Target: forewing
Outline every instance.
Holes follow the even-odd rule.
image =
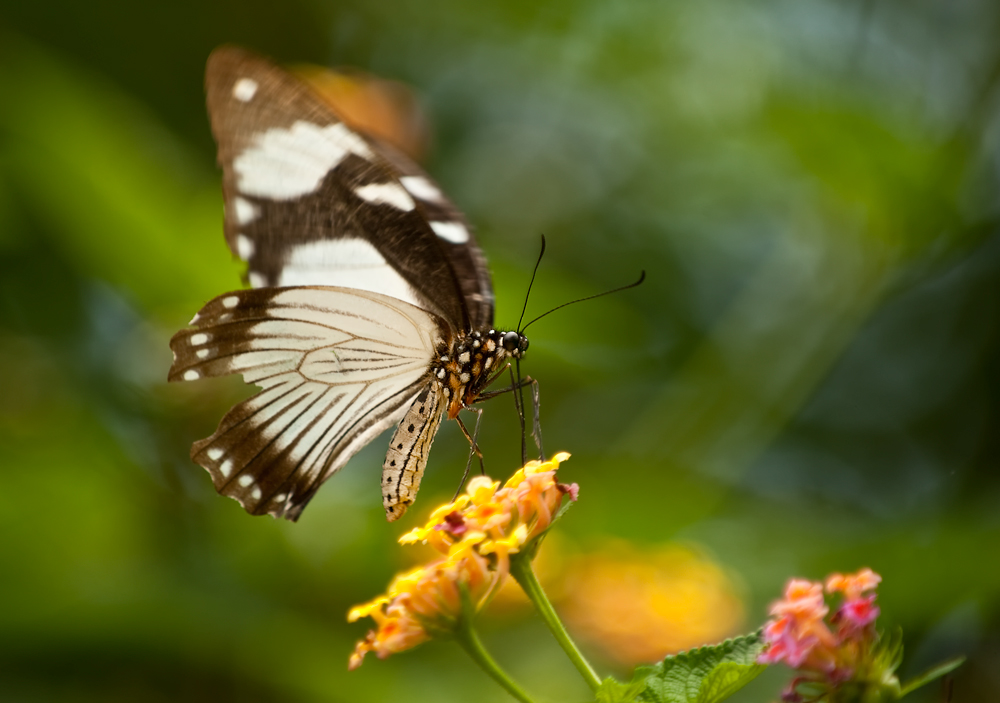
[[[444,196],[436,184],[407,157],[350,129],[305,83],[263,59],[236,47],[222,47],[210,56],[206,76],[208,107],[223,172],[226,239],[233,252],[248,263],[248,278],[253,287],[303,285],[345,286],[381,292],[436,312],[459,331],[492,324],[493,294],[485,261],[462,215]]]
[[[319,486],[365,444],[401,418],[410,402],[427,382],[428,366],[440,338],[442,322],[419,308],[379,294],[343,288],[298,287],[236,291],[212,300],[193,318],[192,326],[177,333],[170,342],[175,358],[168,377],[172,382],[238,373],[262,389],[260,393],[232,408],[213,435],[192,445],[191,458],[208,470],[218,491],[239,501],[248,512],[296,519]]]

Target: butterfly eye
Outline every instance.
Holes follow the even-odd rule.
[[[513,352],[519,349],[520,345],[521,337],[516,331],[509,331],[503,336],[502,343],[503,347],[509,352]]]

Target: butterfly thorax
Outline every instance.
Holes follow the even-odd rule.
[[[442,344],[437,357],[431,366],[432,373],[441,385],[448,404],[448,418],[455,419],[464,407],[470,406],[479,396],[504,370],[509,359],[521,359],[528,346],[528,339],[516,332],[491,329],[487,332],[476,331],[454,337],[449,344]]]

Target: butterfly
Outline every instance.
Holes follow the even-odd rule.
[[[529,346],[522,333],[493,329],[494,297],[488,267],[464,217],[420,167],[387,143],[348,126],[309,86],[269,61],[240,48],[223,47],[212,52],[206,68],[207,105],[223,177],[225,239],[234,254],[247,263],[250,289],[228,292],[207,303],[169,342],[175,357],[167,378],[177,382],[236,373],[262,390],[226,413],[214,434],[192,445],[191,458],[209,471],[218,492],[236,499],[249,512],[296,520],[319,486],[380,433],[397,424],[383,466],[381,489],[387,520],[398,519],[414,501],[439,424],[494,392],[485,391]]]

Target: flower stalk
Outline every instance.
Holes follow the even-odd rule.
[[[536,608],[552,634],[591,689],[596,692],[601,684],[601,680],[575,644],[556,612],[541,586],[532,567],[530,558],[516,555],[511,560],[510,573]]]
[[[454,633],[456,640],[479,667],[514,698],[524,703],[535,703],[530,697],[496,662],[484,647],[473,626],[471,619],[462,617]]]

